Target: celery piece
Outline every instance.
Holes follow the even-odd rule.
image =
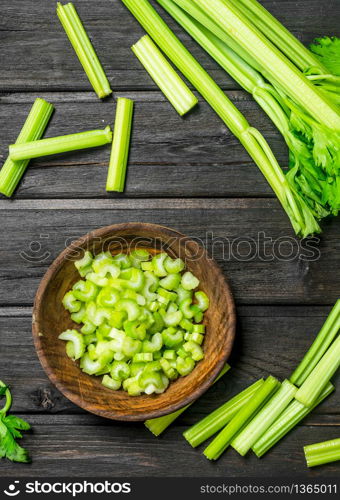
[[[320,228],[313,214],[302,198],[287,181],[270,148],[263,136],[255,128],[251,127],[245,118],[190,53],[168,27],[147,0],[122,0],[123,2],[161,49],[202,95],[239,140],[254,160],[274,191],[290,219],[295,231],[298,235],[305,236],[309,234],[320,232]]]
[[[102,66],[98,58],[91,42],[85,30],[73,4],[71,3],[64,5],[58,2],[57,5],[57,14],[62,25],[73,47],[94,90],[99,98],[103,98],[113,93]]]
[[[37,98],[34,103],[16,142],[17,144],[35,141],[41,138],[46,128],[54,108],[51,104],[42,99]],[[3,166],[0,172],[0,193],[1,193],[8,197],[12,196],[26,169],[30,160],[13,161],[9,156],[3,165]]]
[[[253,446],[252,449],[259,458],[265,454],[302,420],[329,395],[336,389],[331,383],[329,383],[313,407],[307,407],[303,405],[296,400],[293,400],[280,416]]]
[[[340,131],[340,114],[337,106],[324,97],[312,83],[253,25],[249,21],[234,5],[230,0],[193,0],[213,21],[236,41],[266,70],[266,74],[292,99],[305,110],[321,125],[333,130]]]
[[[263,6],[256,0],[230,0],[233,5],[238,9],[270,40],[293,62],[304,72],[311,68],[316,68],[323,74],[329,73],[317,57],[311,52]]]
[[[84,338],[82,334],[75,330],[68,330],[60,334],[58,338],[65,341],[71,342],[73,343],[74,353],[74,360],[78,360],[79,359],[84,355],[85,351],[85,345]]]
[[[290,378],[290,381],[297,386],[301,386],[315,367],[329,347],[338,333],[340,328],[340,298],[333,308],[311,347],[303,359]]]
[[[130,144],[131,133],[134,102],[132,100],[124,98],[117,98],[117,104],[115,122],[112,149],[108,173],[106,189],[108,191],[124,192],[126,173]]]
[[[225,36],[225,32],[217,27],[206,15],[189,0],[160,0],[156,1],[206,50],[211,57],[246,90],[249,92],[270,118],[283,136],[290,151],[290,170],[286,176],[302,195],[311,208],[314,215],[319,219],[329,215],[329,211],[336,214],[338,210],[339,201],[330,192],[330,185],[332,191],[336,192],[336,182],[331,184],[323,179],[319,166],[320,146],[328,143],[324,135],[320,136],[319,127],[306,144],[306,137],[301,137],[294,132],[294,127],[292,123],[292,114],[287,104],[285,96],[272,85],[265,80],[266,74],[262,68],[257,71],[253,61],[245,60],[244,53],[240,52],[239,47],[235,48]],[[322,164],[322,171],[327,172],[333,172],[333,156],[326,154],[327,164]],[[323,76],[317,75],[308,78],[323,78]],[[306,124],[308,130],[310,125]],[[307,183],[306,179],[310,179]]]
[[[163,55],[148,35],[144,35],[132,48],[133,52],[158,86],[179,114],[182,116],[190,111],[198,102],[198,100]]]
[[[339,335],[318,363],[305,381],[301,386],[295,396],[296,399],[305,406],[313,406],[321,393],[340,366],[340,335]]]
[[[145,426],[157,437],[165,431],[183,412],[191,406],[194,402],[174,412],[164,416],[149,420],[145,421]],[[226,373],[231,369],[230,365],[226,364],[214,382],[215,383]]]
[[[197,447],[216,433],[230,421],[250,399],[254,394],[263,384],[265,380],[261,379],[235,396],[227,402],[193,426],[186,430],[183,435],[192,447]]]
[[[204,451],[204,455],[210,460],[217,460],[231,443],[233,439],[239,432],[257,412],[263,405],[280,384],[279,384],[278,380],[271,376],[270,375],[257,390],[246,404],[239,410],[219,434],[215,438]]]
[[[306,446],[304,448],[304,452],[308,468],[309,467],[313,467],[329,463],[340,460],[340,438],[328,441]]]
[[[29,159],[77,150],[82,149],[96,147],[104,145],[112,141],[112,133],[110,127],[108,126],[103,130],[95,130],[62,136],[43,139],[21,144],[13,144],[9,146],[10,158],[14,161]]]
[[[275,421],[280,414],[284,411],[293,399],[296,392],[297,388],[286,379],[282,384],[280,388],[266,404],[261,410],[240,433],[232,442],[231,445],[237,452],[244,456],[258,440]]]

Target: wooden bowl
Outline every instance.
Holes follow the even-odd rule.
[[[33,338],[40,361],[47,375],[63,395],[82,408],[97,415],[115,420],[140,421],[161,416],[173,412],[194,401],[208,389],[226,362],[230,354],[234,338],[236,321],[234,303],[231,291],[219,267],[196,242],[173,230],[157,225],[142,223],[126,223],[103,228],[92,232],[73,243],[60,254],[47,271],[41,282],[35,298],[33,314]],[[210,308],[205,314],[206,334],[204,344],[205,358],[197,364],[192,373],[173,382],[165,392],[159,395],[131,397],[124,390],[112,391],[101,385],[101,377],[90,376],[82,372],[77,364],[67,357],[64,342],[58,340],[58,334],[69,328],[80,328],[71,321],[69,313],[62,306],[62,298],[80,277],[73,263],[82,256],[84,250],[88,249],[95,254],[108,250],[113,254],[130,251],[137,247],[147,248],[151,252],[165,251],[172,257],[181,257],[186,263],[186,267],[200,279],[200,289],[206,292],[210,299]]]

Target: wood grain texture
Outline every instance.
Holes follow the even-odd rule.
[[[204,445],[196,450],[192,449],[181,436],[186,427],[179,422],[173,425],[163,437],[157,439],[140,425],[119,423],[107,425],[103,419],[99,420],[76,416],[31,416],[23,415],[33,426],[35,432],[26,436],[23,442],[30,450],[34,459],[32,465],[13,464],[3,461],[1,465],[1,474],[5,476],[11,475],[15,469],[15,478],[23,476],[54,477],[114,477],[198,477],[226,477],[277,477],[279,471],[284,469],[284,476],[291,478],[297,477],[325,479],[338,476],[339,466],[335,463],[310,471],[306,470],[302,449],[304,445],[309,444],[316,434],[322,440],[338,437],[340,426],[332,425],[323,427],[310,425],[299,426],[265,457],[260,460],[252,454],[245,458],[241,457],[231,450],[215,463],[209,462],[202,454]]]
[[[3,285],[0,290],[0,305],[31,305],[40,280],[49,265],[70,242],[99,227],[122,222],[149,222],[168,226],[200,241],[215,258],[230,279],[237,303],[256,304],[291,303],[302,304],[331,304],[337,299],[340,286],[340,276],[336,272],[340,245],[339,218],[326,223],[324,233],[319,241],[299,242],[294,236],[289,221],[276,200],[252,199],[204,199],[190,200],[170,199],[138,200],[26,200],[9,202],[5,200],[0,203],[0,220],[2,229],[8,237],[0,242],[0,275]]]
[[[235,334],[236,321],[234,300],[229,287],[220,269],[201,246],[184,235],[162,226],[143,223],[124,223],[96,230],[76,241],[63,251],[52,264],[42,280],[36,295],[33,311],[33,339],[41,363],[48,377],[67,398],[86,410],[101,416],[115,420],[136,421],[143,421],[172,413],[196,400],[211,386],[230,356]],[[205,356],[188,376],[179,378],[171,384],[164,393],[152,396],[144,395],[132,397],[122,390],[114,391],[102,387],[100,377],[92,377],[79,370],[79,366],[67,357],[64,343],[57,340],[60,333],[76,327],[62,304],[63,297],[79,279],[79,274],[74,265],[74,261],[80,258],[86,250],[95,255],[108,250],[113,254],[126,253],[140,247],[148,249],[153,253],[164,251],[174,258],[181,258],[186,264],[186,269],[194,274],[200,282],[200,289],[206,293],[210,301],[210,306],[204,316],[206,331],[203,349]]]
[[[107,195],[104,189],[109,153],[109,147],[32,162],[13,202],[0,198],[0,220],[2,235],[0,246],[0,378],[11,384],[14,395],[14,410],[32,422],[33,430],[23,441],[33,453],[33,464],[27,467],[2,460],[0,475],[7,476],[89,476],[170,476],[234,476],[271,477],[284,470],[286,475],[325,478],[339,474],[339,463],[307,471],[302,454],[303,445],[340,436],[339,392],[335,393],[309,416],[307,420],[264,459],[241,458],[232,451],[214,465],[186,444],[181,435],[184,430],[255,380],[269,372],[282,379],[290,374],[310,344],[339,293],[339,220],[326,221],[318,247],[322,255],[315,261],[301,257],[306,248],[292,259],[273,259],[273,242],[261,243],[258,251],[243,259],[260,233],[275,240],[284,236],[283,252],[287,252],[293,234],[289,223],[262,176],[243,149],[204,102],[183,120],[176,115],[132,54],[130,46],[144,33],[119,0],[97,0],[95,10],[92,0],[76,0],[77,7],[114,89],[113,99],[98,102],[55,14],[55,2],[43,0],[2,0],[1,5],[0,32],[0,119],[3,126],[0,133],[0,161],[6,157],[8,144],[14,141],[36,96],[44,97],[54,103],[57,109],[47,132],[49,136],[100,127],[113,121],[116,99],[119,95],[136,99],[136,110],[126,195]],[[204,238],[207,232],[220,239],[206,244],[208,251],[213,252],[226,275],[230,276],[238,307],[238,330],[231,363],[235,368],[178,419],[164,436],[157,440],[139,424],[112,423],[83,411],[64,398],[46,377],[36,356],[31,335],[31,307],[38,284],[49,264],[68,243],[89,231],[105,225],[128,221],[143,221],[165,224],[196,238]],[[340,0],[262,0],[263,4],[307,45],[316,35],[339,35]],[[171,20],[170,25],[251,122],[263,132],[283,167],[287,160],[286,148],[274,128],[255,103]],[[223,255],[222,238],[233,242],[233,253],[229,257],[228,250]]]

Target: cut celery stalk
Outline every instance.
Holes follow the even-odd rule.
[[[204,455],[210,460],[217,460],[230,444],[239,431],[243,428],[264,403],[278,387],[280,385],[277,379],[271,376],[269,376],[264,382],[262,386],[258,389],[247,404],[243,406],[240,410],[227,425],[215,438],[204,451]]]
[[[196,97],[166,59],[148,35],[144,35],[136,44],[132,46],[132,50],[141,63],[164,94],[179,114],[182,116],[189,112],[199,101]]]
[[[117,98],[117,104],[115,122],[111,156],[108,173],[106,188],[107,191],[111,191],[124,192],[126,173],[130,144],[134,103],[132,100],[124,98]]]
[[[303,236],[316,232],[320,232],[320,228],[311,212],[300,196],[293,190],[278,164],[270,148],[264,138],[255,128],[251,127],[245,118],[188,51],[168,27],[147,0],[121,0],[138,20],[161,49],[201,94],[240,141],[254,160],[274,191],[290,219],[296,233]]]
[[[304,451],[307,464],[308,467],[312,467],[322,465],[336,461],[340,461],[340,438],[328,441],[306,446],[304,447]]]
[[[327,319],[309,350],[290,378],[290,381],[297,386],[301,386],[315,367],[329,347],[338,333],[340,328],[340,298],[331,311]]]
[[[286,408],[293,399],[296,392],[297,388],[286,379],[282,384],[280,388],[262,409],[238,435],[232,442],[231,445],[238,453],[244,456],[275,421]]]
[[[332,130],[340,131],[340,115],[338,107],[323,97],[321,93],[296,67],[293,63],[286,58],[259,30],[251,24],[247,18],[228,0],[191,0],[197,5],[221,28],[228,34],[260,64],[265,67],[266,72],[282,89],[286,94],[305,110],[319,123]]]
[[[340,335],[339,335],[318,363],[305,381],[301,386],[295,396],[296,399],[305,406],[312,406],[319,397],[321,393],[332,377],[338,369],[340,365]]]
[[[99,98],[103,98],[113,93],[102,66],[98,58],[91,42],[85,30],[73,4],[71,3],[64,5],[58,2],[57,5],[57,14],[62,25],[73,47],[94,90]]]
[[[256,0],[230,0],[231,3],[238,9],[270,40],[297,66],[303,71],[313,68],[317,68],[322,74],[328,74],[327,70],[316,56],[310,51],[263,6]]]
[[[329,383],[313,407],[307,407],[303,405],[296,400],[292,401],[286,409],[263,435],[254,445],[252,449],[259,458],[263,456],[266,453],[313,410],[318,405],[336,389],[331,383]]]
[[[103,130],[93,130],[86,132],[57,137],[43,139],[31,142],[10,145],[9,148],[10,158],[14,161],[29,159],[77,150],[82,149],[96,147],[104,145],[112,141],[112,133],[110,127],[108,126]]]
[[[28,142],[35,141],[41,138],[46,128],[54,108],[51,104],[42,99],[37,98],[34,103],[16,142],[18,144]],[[3,165],[3,166],[0,172],[0,192],[8,197],[12,196],[26,169],[30,160],[13,161],[9,156]]]
[[[145,421],[145,426],[157,437],[165,431],[181,414],[191,406],[194,402],[174,412],[164,416],[149,420]],[[231,369],[230,365],[226,364],[214,382],[215,383],[226,373]]]
[[[208,439],[223,428],[240,410],[251,398],[263,384],[265,380],[261,379],[234,397],[196,424],[185,431],[183,435],[192,447],[196,447]]]

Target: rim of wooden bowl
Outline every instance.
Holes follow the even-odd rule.
[[[33,307],[32,326],[33,339],[36,351],[41,364],[46,374],[50,380],[63,395],[73,403],[91,413],[117,421],[142,421],[163,416],[176,411],[188,405],[198,399],[212,384],[229,358],[233,346],[236,327],[236,315],[234,299],[229,283],[214,259],[210,257],[205,249],[192,239],[177,231],[165,226],[140,222],[129,222],[106,226],[90,232],[75,241],[61,252],[48,269],[42,279],[37,290]],[[222,278],[221,282],[224,289],[220,293],[225,295],[225,299],[228,305],[228,330],[221,354],[216,364],[204,381],[182,400],[173,404],[169,400],[169,405],[162,409],[134,414],[132,409],[130,414],[122,414],[114,410],[101,410],[84,401],[78,393],[71,390],[60,381],[49,361],[50,356],[46,353],[42,344],[42,338],[39,320],[39,314],[46,291],[52,277],[62,266],[66,258],[77,249],[82,248],[96,238],[101,238],[112,236],[116,233],[124,231],[128,235],[138,234],[140,230],[149,230],[159,235],[174,238],[185,238],[185,245],[194,245],[201,252],[203,257],[209,259],[209,264]]]

